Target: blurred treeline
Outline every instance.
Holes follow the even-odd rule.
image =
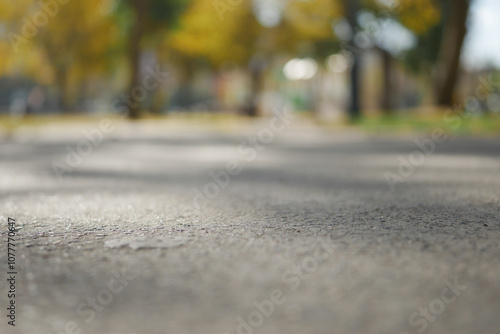
[[[473,91],[476,83],[472,81],[465,91],[458,84],[461,72],[460,55],[467,29],[467,17],[470,5],[467,0],[174,0],[18,0],[0,2],[0,111],[21,114],[48,112],[79,112],[110,111],[126,113],[130,118],[139,118],[144,112],[157,113],[180,111],[215,111],[238,112],[253,116],[267,113],[288,101],[298,110],[307,110],[320,114],[349,115],[354,118],[369,112],[391,113],[397,109],[430,105],[451,107]]]

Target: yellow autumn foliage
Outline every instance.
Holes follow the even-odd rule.
[[[240,64],[248,62],[254,54],[293,50],[302,42],[334,38],[331,27],[332,20],[341,14],[341,8],[336,1],[326,0],[312,0],[308,1],[294,0],[283,2],[286,6],[282,9],[280,21],[275,27],[264,27],[258,20],[255,13],[255,4],[249,0],[194,0],[191,5],[180,19],[179,29],[172,34],[169,40],[173,49],[182,54],[193,57],[205,57],[217,66],[226,61],[232,61]]]

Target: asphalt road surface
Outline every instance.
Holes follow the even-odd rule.
[[[1,333],[197,334],[338,333],[400,334],[405,333],[500,333],[500,141],[496,138],[443,138],[438,131],[435,135],[375,136],[351,130],[328,130],[294,120],[263,119],[250,124],[221,125],[173,124],[163,121],[108,125],[95,123],[22,129],[0,143],[0,218],[1,222],[0,269]],[[8,281],[8,217],[15,219],[11,226],[15,237],[14,280]],[[14,326],[8,308],[15,301]]]

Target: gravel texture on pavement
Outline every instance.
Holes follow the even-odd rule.
[[[269,120],[263,119],[244,126],[222,128],[185,125],[174,126],[164,122],[120,123],[112,133],[103,135],[102,142],[85,147],[82,130],[93,131],[98,125],[60,126],[22,130],[0,144],[0,216],[1,226],[0,265],[2,278],[7,276],[7,217],[16,219],[17,310],[15,328],[7,324],[8,281],[0,280],[1,333],[168,334],[365,333],[373,334],[434,333],[500,333],[500,141],[496,138],[450,138],[432,149],[431,136],[374,136],[351,130],[333,131],[297,121],[282,131],[269,132]],[[55,160],[64,166],[70,150],[87,152],[58,178],[53,167]],[[424,154],[414,140],[427,144]],[[387,175],[400,181],[388,186]]]

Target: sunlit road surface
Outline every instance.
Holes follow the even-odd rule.
[[[430,136],[376,137],[351,130],[333,131],[295,120],[283,129],[265,119],[242,127],[171,125],[166,121],[121,124],[101,138],[92,131],[99,128],[97,124],[54,126],[48,128],[22,129],[0,144],[0,214],[2,233],[0,260],[1,276],[7,278],[7,217],[16,219],[16,327],[8,325],[9,282],[4,278],[0,281],[1,333],[115,333],[119,334],[168,333],[246,333],[381,333],[498,333],[500,326],[500,227],[499,212],[500,178],[500,140],[496,139],[450,138],[432,148]],[[413,141],[417,138],[428,145],[422,149]],[[89,139],[81,132],[85,128]]]

